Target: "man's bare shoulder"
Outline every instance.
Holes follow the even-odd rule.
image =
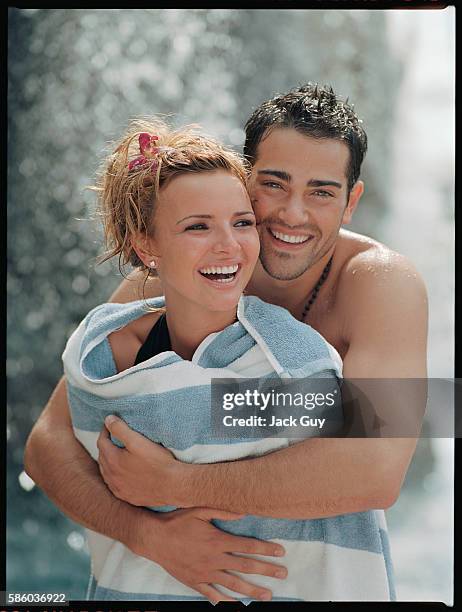
[[[413,263],[406,257],[371,239],[366,241],[353,241],[350,256],[346,258],[337,284],[337,306],[343,317],[343,340],[348,347],[344,359],[344,370],[345,376],[362,378],[387,377],[426,377],[426,348],[428,328],[428,300],[424,282]]]
[[[351,232],[342,232],[344,256],[341,269],[338,276],[337,291],[337,303],[356,320],[360,317],[369,317],[368,313],[372,308],[377,314],[381,313],[385,316],[400,309],[404,312],[409,310],[410,305],[417,307],[427,308],[427,295],[424,281],[413,263],[406,257],[374,239]]]
[[[149,277],[147,280],[145,274],[138,270],[134,270],[123,280],[111,296],[109,300],[110,302],[125,303],[142,299],[147,299],[159,296],[163,293],[161,284],[159,278],[155,278]]]
[[[389,286],[397,282],[403,282],[411,287],[416,287],[424,284],[421,276],[413,263],[405,256],[391,249],[387,246],[370,237],[348,231],[342,230],[341,236],[342,242],[343,259],[338,279],[339,287],[346,291],[347,286],[367,287],[378,286]]]

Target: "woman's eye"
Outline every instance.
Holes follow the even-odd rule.
[[[207,229],[207,227],[206,225],[202,223],[198,223],[187,227],[186,230],[186,231],[191,230],[200,230]]]
[[[239,227],[254,226],[255,224],[254,220],[246,219],[245,219],[238,221],[235,225],[235,227]]]

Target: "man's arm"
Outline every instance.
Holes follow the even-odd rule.
[[[84,526],[126,543],[130,540],[129,527],[140,514],[140,510],[116,499],[107,488],[101,478],[98,467],[74,436],[69,411],[64,377],[62,377],[52,394],[45,408],[34,426],[26,444],[24,459],[25,469],[31,477],[66,515]],[[109,301],[120,302],[128,302],[139,298],[142,285],[139,273],[131,274],[131,280],[124,280],[112,295]],[[160,288],[151,281],[149,289],[155,293]],[[59,463],[55,457],[60,457]]]
[[[34,427],[26,445],[24,460],[25,469],[29,475],[67,516],[85,526],[126,543],[130,540],[129,529],[139,514],[139,510],[113,497],[101,479],[98,467],[74,436],[67,406],[66,384],[63,376],[52,394],[48,403]]]
[[[138,494],[153,495],[155,503],[171,503],[185,507],[200,505],[267,516],[291,518],[317,518],[390,506],[396,501],[406,472],[416,446],[417,438],[365,438],[361,439],[317,438],[308,440],[262,457],[231,462],[201,465],[183,464],[167,456],[166,451],[150,443],[138,452],[136,434],[118,420],[109,427],[111,432],[126,443],[132,438],[131,452],[104,446],[105,480],[120,498],[144,504]],[[349,326],[349,348],[344,361],[344,376],[349,379],[382,378],[426,378],[427,298],[423,283],[408,261],[400,258],[390,263],[383,264],[367,260],[355,262],[355,274],[346,274],[340,289],[348,293],[343,302],[350,311],[345,313]],[[422,413],[422,405],[408,406],[407,399],[396,397],[401,406],[393,406],[394,411]],[[127,473],[133,474],[136,469],[143,474],[143,482],[124,483],[120,476]],[[386,415],[383,398],[374,398],[374,408]],[[141,465],[149,466],[149,470],[140,470]]]
[[[119,285],[109,299],[110,302],[121,303],[125,303],[142,299],[143,295],[146,299],[162,295],[162,289],[160,279],[152,277],[150,277],[145,281],[145,275],[138,271],[133,271]]]
[[[235,591],[256,599],[270,592],[238,578],[227,570],[273,576],[278,571],[286,571],[281,566],[228,553],[241,553],[280,556],[285,550],[277,544],[229,535],[215,528],[210,522],[211,518],[236,519],[238,515],[205,508],[198,508],[158,514],[129,504],[116,498],[104,484],[97,464],[75,438],[69,413],[65,382],[62,377],[33,429],[26,444],[24,462],[26,471],[35,482],[66,515],[83,526],[122,542],[135,553],[158,563],[176,578],[211,600],[232,600],[219,592],[213,585],[223,585]],[[140,298],[140,285],[135,274],[135,281],[124,281],[112,296],[111,301],[124,302]],[[152,281],[144,296],[150,297],[161,293],[158,281]]]

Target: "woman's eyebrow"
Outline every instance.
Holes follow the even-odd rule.
[[[212,219],[213,217],[212,215],[204,214],[192,214],[178,221],[176,224],[178,224],[188,219],[193,218],[208,219]],[[233,217],[245,215],[251,215],[255,216],[253,211],[245,210],[247,211],[242,211],[234,213]]]
[[[178,224],[185,220],[192,218],[198,218],[207,219],[211,219],[212,217],[211,215],[203,214],[193,214],[188,216],[187,216],[177,222],[176,224]]]

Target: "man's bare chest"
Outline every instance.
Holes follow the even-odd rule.
[[[335,347],[343,359],[347,352],[349,345],[345,337],[345,322],[343,313],[339,310],[338,306],[331,300],[327,299],[320,302],[307,319],[306,322],[322,335],[329,343]]]

